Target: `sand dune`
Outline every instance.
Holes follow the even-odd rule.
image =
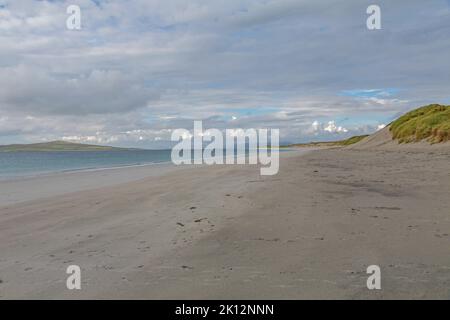
[[[425,141],[420,142],[408,143],[400,143],[392,138],[392,134],[390,132],[389,125],[373,134],[354,144],[346,147],[346,149],[353,150],[384,150],[399,151],[403,150],[416,151],[422,151],[445,150],[450,150],[450,142],[442,143],[431,144]]]

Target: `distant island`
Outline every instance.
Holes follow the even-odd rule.
[[[18,144],[4,145],[0,146],[0,152],[33,152],[31,151],[40,152],[46,152],[69,151],[114,151],[137,150],[137,149],[120,148],[116,147],[95,145],[75,143],[63,141],[53,141],[49,142],[42,143],[24,144]]]

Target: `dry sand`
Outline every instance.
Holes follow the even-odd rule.
[[[302,155],[294,153],[282,155],[279,175],[261,177],[256,166],[221,166],[190,168],[156,174],[143,172],[132,181],[104,177],[100,180],[96,172],[90,173],[92,180],[105,182],[97,184],[75,174],[65,179],[58,177],[45,180],[49,186],[27,198],[32,189],[43,186],[42,177],[15,183],[15,190],[22,190],[23,200],[16,194],[4,198],[10,200],[0,208],[0,298],[75,299],[83,298],[208,299],[307,299],[316,298],[335,299],[450,298],[450,149],[400,152],[334,149],[313,151]],[[82,268],[82,290],[66,290],[66,267],[73,263]],[[369,291],[366,287],[366,267],[373,264],[380,265],[382,274],[382,290]],[[128,177],[126,167],[119,176]],[[4,182],[0,182],[0,189],[7,190]]]

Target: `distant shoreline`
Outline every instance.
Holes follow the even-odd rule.
[[[85,152],[92,151],[122,151],[143,150],[145,149],[129,148],[123,148],[117,147],[86,144],[75,143],[63,141],[52,141],[50,142],[39,143],[25,144],[18,144],[0,145],[0,152],[72,152],[81,151]]]

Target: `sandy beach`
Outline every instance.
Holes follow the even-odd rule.
[[[282,154],[279,173],[274,176],[261,176],[258,166],[209,166],[173,168],[156,166],[74,173],[0,182],[1,197],[0,220],[0,299],[107,299],[111,298],[142,299],[409,299],[450,299],[450,148],[428,150],[367,150],[333,149],[302,151]],[[366,267],[373,264],[381,266],[382,290],[368,290],[366,286]],[[66,267],[73,264],[81,266],[82,290],[66,289]]]

